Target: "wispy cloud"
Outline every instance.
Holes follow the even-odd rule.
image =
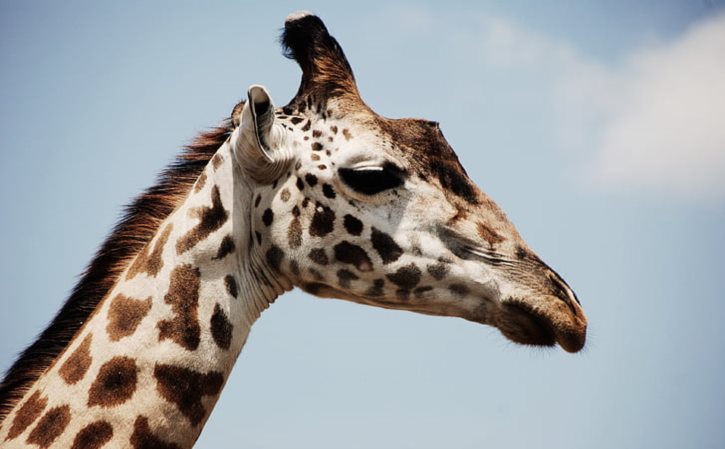
[[[558,133],[562,144],[593,148],[593,153],[585,168],[586,177],[596,185],[607,189],[644,191],[687,198],[725,198],[725,14],[696,25],[683,35],[670,42],[633,50],[620,64],[604,64],[582,55],[573,45],[533,33],[501,18],[486,18],[482,49],[489,63],[513,67],[533,66],[552,77],[555,93],[553,105],[558,115]]]
[[[603,123],[593,167],[595,181],[610,186],[633,186],[692,197],[725,197],[725,14],[695,27],[679,39],[667,45],[634,53],[629,62],[622,70],[611,74],[618,82],[608,119]]]
[[[535,72],[544,88],[550,90],[551,104],[536,105],[555,117],[558,145],[579,150],[583,178],[589,185],[604,189],[702,199],[725,199],[725,13],[699,23],[672,40],[634,48],[615,62],[605,62],[589,56],[573,43],[528,28],[510,19],[483,13],[475,29],[461,30],[459,18],[437,16],[431,11],[406,9],[405,15],[416,29],[435,26],[440,32],[441,26],[449,29],[447,34],[459,38],[455,44],[467,46],[474,63],[506,70]]]

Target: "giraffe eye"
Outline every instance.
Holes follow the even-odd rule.
[[[340,168],[338,172],[343,182],[352,189],[360,193],[368,195],[373,195],[386,190],[403,185],[405,172],[394,164],[387,163],[382,166],[377,166],[354,168]]]

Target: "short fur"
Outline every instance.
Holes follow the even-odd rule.
[[[206,165],[233,130],[231,120],[226,120],[222,125],[199,135],[161,174],[156,185],[148,189],[126,208],[123,218],[114,228],[84,272],[68,299],[51,323],[34,342],[18,358],[8,371],[0,387],[0,423],[27,390],[64,350],[75,334],[84,324],[133,258],[155,235],[160,225],[183,200]]]

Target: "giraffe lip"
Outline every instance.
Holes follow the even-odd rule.
[[[567,325],[562,325],[547,315],[534,309],[525,303],[518,301],[504,303],[496,325],[505,336],[516,343],[535,346],[553,346],[557,344],[566,351],[572,353],[578,352],[584,347],[586,340],[586,324],[579,328]]]

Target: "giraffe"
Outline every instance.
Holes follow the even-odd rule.
[[[338,298],[379,307],[460,318],[497,327],[509,340],[526,345],[559,346],[574,353],[585,345],[587,321],[576,295],[558,274],[534,254],[500,208],[470,180],[436,122],[417,119],[390,119],[378,115],[363,102],[344,52],[317,16],[304,12],[288,16],[281,40],[286,54],[303,69],[298,93],[286,106],[276,109],[265,87],[253,84],[222,126],[198,137],[152,188],[138,198],[108,238],[54,321],[12,366],[0,388],[0,444],[4,447],[74,448],[190,448],[196,441],[257,318],[280,295],[296,286],[315,296]]]

